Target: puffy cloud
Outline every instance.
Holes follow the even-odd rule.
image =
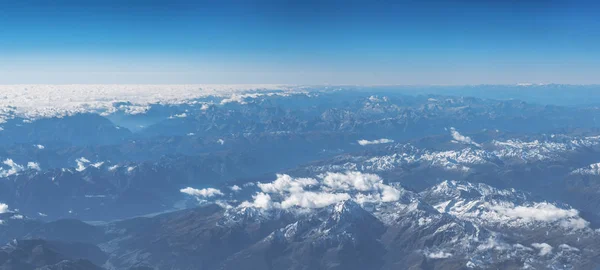
[[[382,139],[372,140],[371,141],[363,139],[357,141],[359,145],[364,146],[368,145],[377,144],[393,143],[394,141],[394,140],[383,138]]]
[[[320,175],[316,178],[295,178],[289,175],[283,174],[277,174],[276,180],[268,183],[256,183],[261,192],[254,196],[254,202],[245,202],[240,205],[244,207],[255,206],[258,208],[283,208],[285,209],[294,207],[307,208],[322,208],[342,201],[351,199],[359,203],[367,203],[390,202],[399,200],[401,196],[402,192],[391,186],[383,184],[383,180],[377,175],[350,171],[343,173],[336,173],[330,172]],[[266,201],[270,202],[268,204],[264,203]]]
[[[462,135],[453,127],[451,127],[450,130],[450,132],[454,141],[460,143],[474,145],[478,147],[481,147],[481,145],[472,140],[470,137]]]
[[[531,246],[539,250],[539,256],[544,256],[552,253],[553,247],[546,243],[532,243]]]
[[[29,169],[40,171],[41,171],[41,169],[38,163],[36,162],[28,162],[27,167]]]
[[[0,167],[0,177],[6,177],[17,173],[24,170],[24,166],[18,164],[11,159],[7,159],[2,162],[2,163],[10,168],[7,170],[1,169]]]
[[[0,214],[8,212],[8,208],[9,209],[7,204],[1,203],[0,204]]]
[[[263,192],[270,193],[299,192],[303,190],[304,188],[309,186],[318,184],[317,180],[310,178],[292,178],[291,176],[284,174],[277,174],[277,179],[270,183],[257,183],[258,186]]]
[[[453,254],[442,251],[439,251],[435,252],[425,252],[424,254],[427,258],[432,259],[442,259],[452,257],[452,255]]]
[[[181,188],[180,192],[190,195],[198,197],[210,198],[216,196],[220,196],[224,195],[220,190],[212,188],[197,189],[189,187],[186,188],[182,189]]]
[[[397,201],[401,198],[402,192],[397,189],[390,186],[384,185],[382,185],[381,198],[382,202],[388,202]]]
[[[232,185],[234,186],[229,187],[232,191],[237,192],[241,191],[243,189],[237,185]]]
[[[381,200],[385,202],[397,201],[401,195],[400,191],[390,186],[383,184],[383,179],[375,174],[371,174],[354,171],[355,172],[335,173],[326,173],[323,178],[323,184],[330,189],[334,190],[353,191],[351,190],[364,191],[377,191],[381,192]]]
[[[376,189],[384,182],[378,175],[374,174],[364,173],[356,171],[350,171],[343,173],[335,173],[329,172],[324,175],[323,180],[323,184],[332,189],[337,190],[348,190],[371,191]]]
[[[275,206],[279,206],[279,204],[274,203],[272,200],[270,195],[265,193],[260,192],[255,195],[252,196],[254,200],[251,202],[246,201],[239,205],[242,207],[253,207],[263,209],[270,209],[274,207]]]
[[[575,209],[565,209],[559,208],[552,204],[544,202],[542,203],[536,203],[532,206],[514,206],[516,207],[501,205],[494,205],[489,208],[503,215],[512,219],[519,219],[528,222],[540,221],[543,222],[559,222],[560,225],[565,228],[578,229],[582,229],[588,226],[589,222],[586,221],[579,216],[579,212]]]
[[[34,146],[40,150],[46,149],[45,148],[45,146],[40,144],[38,144]]]
[[[322,208],[336,203],[342,201],[350,199],[350,195],[345,193],[338,193],[316,192],[300,192],[292,193],[281,202],[281,208],[288,208],[296,206],[304,208]]]

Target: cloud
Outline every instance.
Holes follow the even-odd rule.
[[[371,141],[363,139],[357,141],[359,145],[364,146],[368,145],[377,144],[393,143],[394,141],[394,140],[383,138],[382,139],[372,140]]]
[[[323,184],[332,189],[337,190],[349,190],[370,191],[378,189],[380,184],[384,182],[379,176],[375,174],[364,173],[356,171],[349,171],[344,173],[335,173],[329,172],[324,174]]]
[[[263,209],[270,209],[274,207],[275,203],[274,204],[272,200],[270,195],[265,193],[260,192],[252,196],[253,198],[253,202],[250,202],[246,201],[241,203],[239,207],[253,207]]]
[[[356,171],[351,171],[343,173],[333,173],[329,172],[323,175],[323,184],[328,188],[334,190],[350,191],[354,190],[359,191],[374,191],[381,192],[380,197],[382,201],[386,202],[397,201],[401,195],[400,191],[390,186],[383,184],[383,179],[375,174],[364,173]]]
[[[338,202],[347,200],[351,198],[349,194],[345,193],[338,193],[316,192],[312,192],[298,192],[290,194],[287,198],[281,202],[281,207],[285,209],[296,206],[304,208],[322,208],[334,204]]]
[[[248,94],[233,94],[228,98],[222,99],[220,103],[222,105],[235,102],[242,104],[247,104],[246,99],[254,99],[259,97],[263,95],[264,94],[258,93],[250,93]]]
[[[234,186],[229,187],[232,191],[237,192],[241,191],[243,189],[237,185],[232,185]]]
[[[24,170],[25,169],[24,166],[18,164],[11,159],[7,159],[2,162],[2,163],[10,168],[7,170],[0,168],[0,177],[5,177],[16,174],[17,173]]]
[[[220,190],[212,188],[197,189],[189,187],[186,188],[182,189],[181,188],[180,192],[190,195],[198,197],[210,198],[216,196],[220,196],[224,195]]]
[[[34,170],[41,171],[40,165],[36,162],[28,162],[27,164],[27,168],[30,169]]]
[[[119,111],[131,114],[139,114],[147,112],[153,104],[197,104],[197,99],[212,96],[221,97],[235,95],[242,96],[246,93],[267,90],[275,90],[287,92],[306,92],[302,89],[296,89],[283,85],[145,85],[133,85],[0,85],[0,96],[6,97],[0,100],[0,110],[8,110],[15,113],[0,116],[0,122],[5,119],[17,116],[29,119],[36,119],[50,117],[59,117],[81,113],[100,113],[106,115]]]
[[[532,243],[531,246],[537,249],[539,249],[539,256],[544,256],[552,253],[553,247],[546,243]]]
[[[45,146],[40,144],[38,144],[34,146],[40,150],[46,149],[45,148]]]
[[[462,135],[453,127],[451,127],[450,130],[450,132],[452,136],[454,141],[460,143],[473,145],[479,147],[481,147],[481,145],[472,140],[470,137]]]
[[[397,201],[400,199],[402,192],[397,189],[390,186],[384,185],[382,185],[381,198],[382,202],[388,202]]]
[[[579,216],[579,212],[575,209],[565,209],[559,208],[552,204],[544,202],[542,203],[536,203],[532,206],[515,206],[517,207],[496,205],[490,206],[491,209],[499,213],[512,219],[519,219],[528,222],[540,221],[543,222],[559,222],[560,225],[565,228],[578,229],[582,229],[588,226],[589,222],[586,221]]]
[[[187,116],[187,114],[186,113],[182,113],[180,114],[176,114],[169,117],[169,119],[180,118],[186,118]]]
[[[291,176],[284,174],[277,174],[277,179],[270,183],[257,183],[258,186],[263,192],[270,193],[298,192],[309,186],[318,184],[317,180],[310,178],[292,178]]]
[[[442,259],[452,257],[452,255],[453,254],[442,251],[437,251],[439,252],[425,252],[425,254],[424,254],[427,258],[434,259]]]
[[[316,178],[296,178],[286,174],[277,174],[277,178],[273,181],[268,183],[256,183],[260,191],[253,197],[255,202],[245,202],[240,205],[243,207],[249,207],[254,206],[265,209],[272,208],[281,208],[286,209],[294,207],[307,208],[322,208],[342,201],[351,199],[359,203],[375,203],[396,201],[400,199],[402,192],[391,186],[383,184],[383,179],[377,175],[352,171],[342,173],[338,173],[330,172],[320,175]]]
[[[9,209],[7,204],[1,203],[0,204],[0,214],[8,212],[8,208]]]

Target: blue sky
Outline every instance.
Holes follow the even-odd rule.
[[[588,84],[600,83],[600,6],[592,1],[537,1],[525,0],[485,1],[481,0],[413,1],[192,1],[174,0],[168,1],[146,0],[120,1],[111,0],[63,1],[0,1],[0,84],[25,83],[279,83],[306,84],[509,84],[522,82]]]

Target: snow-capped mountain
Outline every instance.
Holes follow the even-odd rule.
[[[530,104],[515,100],[497,100],[435,95],[404,95],[389,91],[348,91],[344,88],[226,89],[209,93],[177,86],[172,95],[156,96],[156,88],[132,100],[104,98],[109,91],[98,89],[91,98],[79,97],[56,108],[21,108],[27,97],[7,109],[0,133],[0,241],[8,244],[0,253],[0,268],[15,267],[12,262],[30,267],[35,258],[45,259],[36,266],[51,269],[86,266],[102,269],[540,269],[593,269],[599,265],[600,184],[597,165],[600,160],[600,140],[595,119],[599,108],[592,106],[561,107]],[[84,242],[74,246],[98,255],[91,258],[73,251],[72,242]],[[55,255],[58,261],[37,255],[37,251]]]

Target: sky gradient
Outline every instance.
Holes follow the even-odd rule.
[[[455,1],[184,1],[133,0],[45,1],[0,1],[0,84],[130,83],[134,84],[187,83],[394,84],[485,84],[542,83],[599,84],[600,78],[600,6],[592,1],[482,1],[469,0]]]

